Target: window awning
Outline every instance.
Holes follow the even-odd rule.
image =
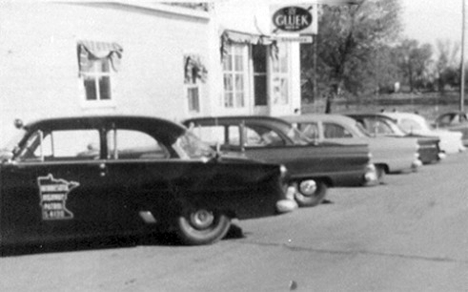
[[[265,35],[259,35],[241,32],[229,30],[225,30],[222,35],[221,37],[224,43],[225,42],[242,43],[246,44],[263,45],[268,45],[272,44],[272,41],[270,37]]]
[[[123,49],[119,44],[115,43],[104,42],[90,41],[78,41],[77,48],[79,67],[80,74],[82,72],[86,72],[90,70],[92,66],[92,61],[105,59],[109,59],[111,64],[114,71],[118,71],[120,65],[120,61],[122,57]]]
[[[269,36],[265,35],[254,34],[241,32],[230,30],[225,30],[221,36],[221,47],[220,45],[221,59],[223,60],[227,53],[226,49],[228,44],[235,43],[241,44],[262,45],[267,45],[271,46],[270,54],[271,54],[273,58],[277,59],[278,53],[278,47],[276,41]]]

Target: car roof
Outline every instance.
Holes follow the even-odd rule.
[[[403,112],[384,112],[383,114],[396,119],[403,118],[408,118],[421,119],[425,119],[424,117],[420,115],[415,113]]]
[[[173,141],[174,141],[187,130],[182,125],[165,119],[147,116],[117,115],[98,115],[94,116],[83,116],[61,117],[50,118],[37,120],[33,122],[28,123],[25,128],[32,131],[38,128],[45,129],[51,128],[55,129],[80,128],[93,128],[105,126],[109,127],[113,125],[120,128],[133,129],[139,129]]]
[[[391,117],[382,113],[373,113],[367,112],[361,113],[363,112],[360,112],[356,113],[345,113],[344,115],[355,118],[371,118],[376,117],[388,120],[390,120],[394,121],[395,120]]]
[[[309,114],[293,115],[280,117],[292,123],[307,122],[312,122],[310,121],[317,122],[321,121],[324,122],[336,122],[346,124],[353,123],[356,121],[355,120],[351,118],[344,115],[338,114],[333,114],[307,113]]]
[[[291,127],[290,123],[286,121],[279,118],[269,116],[255,115],[238,115],[234,116],[222,116],[204,117],[200,117],[187,119],[182,122],[184,125],[189,126],[190,122],[195,122],[199,124],[223,124],[236,123],[240,121],[245,121],[252,125],[260,125],[278,127],[285,127],[289,128]]]
[[[463,111],[449,111],[447,112],[442,113],[436,118],[439,118],[443,116],[452,115],[465,115],[467,114]]]

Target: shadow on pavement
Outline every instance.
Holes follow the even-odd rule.
[[[44,244],[5,246],[0,249],[0,256],[3,257],[29,255],[38,254],[67,252],[93,250],[108,249],[133,247],[141,245],[148,246],[184,246],[178,239],[176,235],[171,233],[153,233],[153,234],[138,236],[128,236],[95,238],[87,240],[71,240]],[[240,239],[245,237],[241,228],[233,224],[223,240],[229,240]]]

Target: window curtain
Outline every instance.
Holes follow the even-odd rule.
[[[79,41],[77,45],[79,71],[80,77],[83,72],[87,72],[91,69],[94,60],[109,59],[113,70],[118,71],[120,66],[120,62],[122,57],[123,49],[119,44],[115,43],[102,42],[88,41]]]
[[[197,55],[185,55],[184,58],[184,83],[187,84],[195,84],[197,80],[199,80],[204,83],[205,82],[206,82],[208,72],[205,66],[201,57]]]

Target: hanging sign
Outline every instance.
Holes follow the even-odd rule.
[[[310,35],[317,34],[317,23],[318,19],[317,9],[317,5],[305,4],[296,4],[287,6],[283,5],[279,6],[275,5],[270,6],[271,24],[271,31],[272,35],[291,34]]]
[[[272,39],[275,40],[282,42],[290,42],[309,43],[313,43],[313,37],[308,35],[302,35],[304,36],[296,35],[274,35],[273,34]]]

